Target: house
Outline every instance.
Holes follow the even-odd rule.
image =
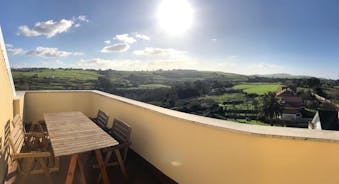
[[[297,120],[302,118],[302,111],[304,108],[304,103],[302,97],[296,94],[296,92],[289,88],[285,88],[277,93],[276,96],[279,100],[279,102],[283,108],[282,114],[280,117],[280,119],[285,120]]]

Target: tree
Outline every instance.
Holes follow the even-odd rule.
[[[309,88],[314,89],[319,88],[321,83],[320,80],[320,79],[313,77],[306,80],[308,81],[306,82]]]
[[[110,93],[111,91],[112,93],[112,84],[109,78],[105,77],[101,77],[102,76],[98,77],[98,78],[95,84],[95,89],[106,92]]]
[[[276,99],[276,94],[272,92],[270,92],[263,95],[262,100],[261,108],[261,112],[265,120],[267,117],[271,125],[272,127],[273,125],[273,119],[277,117],[282,114],[282,108],[278,101],[277,97]]]

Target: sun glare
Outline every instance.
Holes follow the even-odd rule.
[[[163,29],[168,33],[172,35],[175,35],[183,33],[188,30],[191,26],[193,21],[193,10],[190,4],[185,0],[163,0],[160,5],[157,12],[157,17],[160,25],[162,29]]]

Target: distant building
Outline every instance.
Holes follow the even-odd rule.
[[[279,102],[283,108],[282,114],[280,117],[280,119],[285,120],[297,120],[302,118],[302,111],[304,108],[304,103],[302,97],[301,97],[295,93],[296,92],[289,88],[285,88],[277,93],[276,96],[279,100]]]

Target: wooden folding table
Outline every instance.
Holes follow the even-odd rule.
[[[68,173],[66,179],[66,184],[72,184],[77,165],[79,166],[80,182],[82,183],[86,183],[84,174],[83,163],[81,159],[79,159],[79,154],[85,152],[95,150],[97,160],[101,171],[103,182],[107,184],[109,183],[107,172],[103,162],[102,155],[100,149],[117,145],[119,143],[94,123],[86,116],[81,112],[62,112],[58,113],[44,113],[44,117],[54,153],[55,157],[71,155],[70,166],[69,164]]]

